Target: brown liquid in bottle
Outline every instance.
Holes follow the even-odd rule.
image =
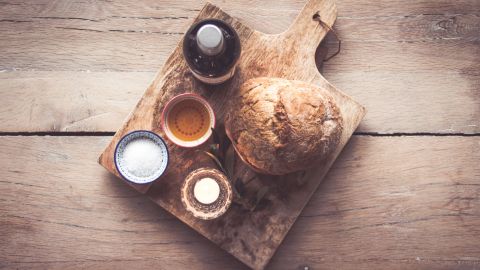
[[[241,50],[240,41],[238,36],[234,29],[224,22],[216,19],[206,19],[194,25],[187,31],[183,44],[183,53],[189,67],[197,79],[209,84],[219,84],[225,82],[234,75],[235,67],[240,56]],[[209,28],[207,32],[206,28]]]

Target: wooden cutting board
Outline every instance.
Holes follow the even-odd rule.
[[[289,29],[280,34],[270,35],[253,30],[230,16],[214,5],[207,3],[200,12],[195,21],[206,18],[216,18],[226,21],[234,27],[238,33],[242,43],[242,53],[235,78],[222,86],[209,86],[198,82],[189,70],[182,54],[182,40],[176,47],[124,124],[118,131],[99,158],[99,163],[112,173],[118,176],[113,159],[115,146],[121,137],[131,131],[140,129],[153,131],[165,138],[170,151],[170,163],[165,174],[152,184],[138,185],[127,183],[187,224],[195,230],[252,268],[263,269],[269,261],[317,187],[365,114],[365,109],[359,104],[327,82],[319,73],[316,67],[314,56],[317,47],[328,31],[319,22],[312,19],[313,15],[318,11],[323,21],[331,27],[336,19],[336,8],[333,0],[309,0]],[[230,98],[243,81],[258,76],[278,77],[305,81],[329,89],[334,97],[344,117],[344,129],[338,149],[315,168],[307,172],[301,172],[283,176],[275,176],[257,175],[257,178],[246,186],[247,196],[255,196],[257,190],[264,186],[269,186],[269,192],[254,211],[248,210],[237,204],[233,204],[226,214],[216,220],[206,221],[196,219],[184,209],[180,199],[180,187],[188,173],[200,167],[216,167],[208,157],[192,150],[178,147],[166,139],[161,128],[160,119],[161,112],[166,102],[175,95],[186,92],[194,92],[201,95],[211,103],[217,118],[217,125],[222,126],[225,110]],[[253,173],[237,157],[235,167],[235,174],[240,177],[252,177]],[[208,143],[198,148],[208,149]]]

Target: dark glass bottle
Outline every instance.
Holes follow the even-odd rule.
[[[235,68],[241,53],[241,47],[239,37],[233,28],[221,20],[213,19],[208,19],[199,22],[191,27],[186,34],[183,43],[183,53],[189,67],[196,78],[205,83],[210,84],[219,84],[224,82],[234,76]]]

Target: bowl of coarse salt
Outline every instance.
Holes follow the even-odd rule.
[[[166,170],[168,163],[169,155],[167,146],[162,138],[155,133],[143,130],[138,130],[129,133],[122,137],[122,138],[117,145],[114,154],[114,159],[117,170],[122,177],[128,181],[138,184],[144,184],[152,182],[159,178]]]

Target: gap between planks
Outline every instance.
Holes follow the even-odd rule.
[[[406,133],[400,132],[389,133],[369,132],[354,132],[352,136],[360,136],[383,137],[480,137],[480,133],[443,133],[421,132]],[[64,136],[70,137],[77,136],[93,137],[100,136],[114,136],[115,132],[65,132],[60,131],[58,132],[0,132],[0,137],[7,136],[55,136],[59,137]]]

